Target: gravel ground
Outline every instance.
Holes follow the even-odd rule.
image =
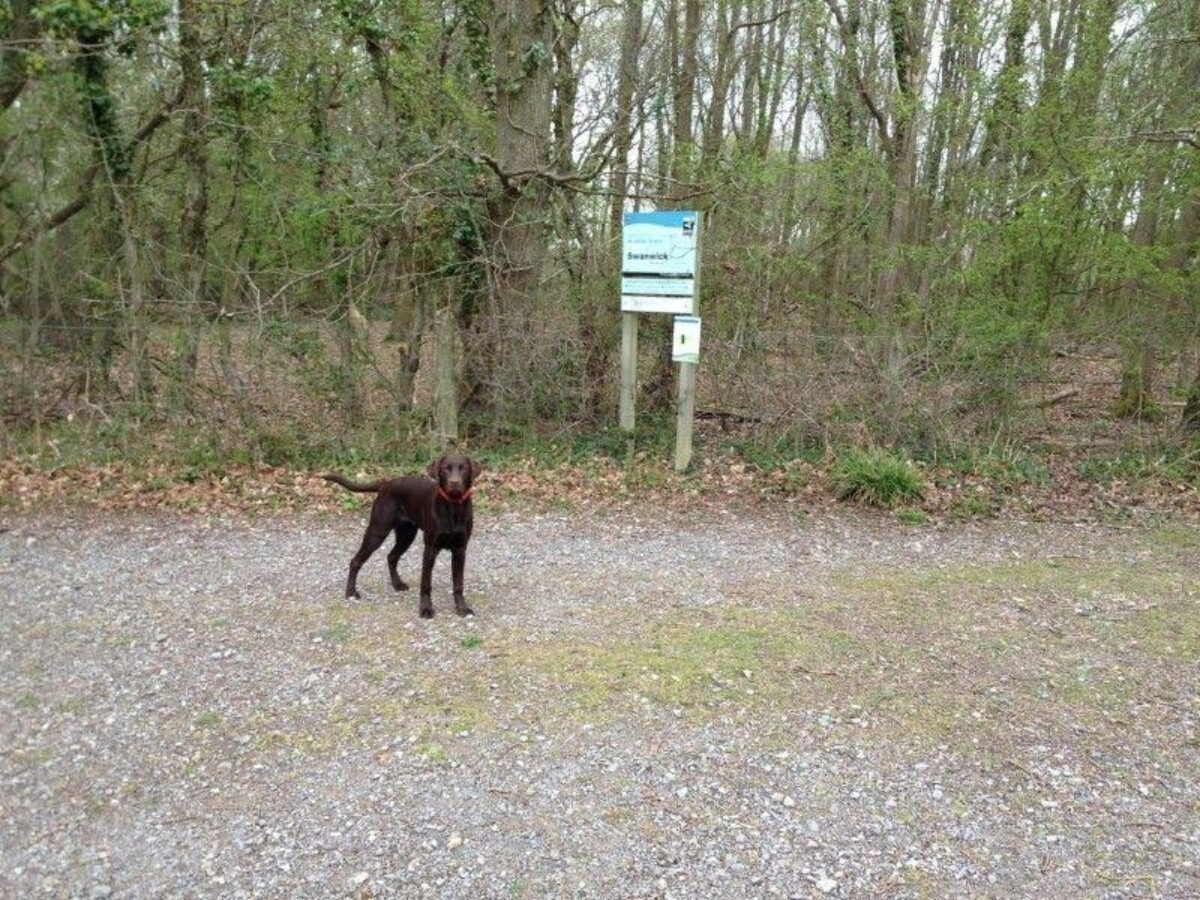
[[[284,515],[241,521],[183,517],[20,515],[0,524],[0,821],[0,894],[13,897],[877,897],[1200,897],[1199,533],[1180,527],[1127,529],[1011,523],[912,529],[871,517],[749,518],[718,508],[690,524],[646,513],[594,518],[514,512],[482,516],[468,561],[467,591],[476,619],[453,617],[447,559],[435,571],[436,620],[418,620],[415,593],[391,593],[381,550],[359,577],[364,601],[341,601],[345,565],[361,534],[362,514],[325,519]],[[413,583],[420,557],[407,556],[400,570]]]

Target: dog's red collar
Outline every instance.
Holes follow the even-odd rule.
[[[471,497],[472,489],[469,489],[457,498],[450,496],[440,485],[437,490],[438,495],[444,500],[452,504],[461,505],[468,501]]]

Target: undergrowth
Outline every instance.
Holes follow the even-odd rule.
[[[834,464],[831,475],[836,496],[843,500],[855,500],[877,507],[891,507],[903,502],[917,502],[924,498],[925,486],[921,473],[910,460],[893,452],[880,449],[862,451],[851,451],[838,457]]]
[[[121,419],[61,421],[38,428],[9,428],[3,435],[3,458],[50,472],[120,464],[127,469],[145,469],[149,489],[217,480],[239,467],[267,467],[315,473],[330,470],[384,474],[421,472],[442,449],[417,423],[392,421],[341,432],[296,424],[201,425],[185,422],[152,424],[133,416]],[[813,484],[813,475],[827,471],[835,497],[882,508],[911,508],[923,504],[931,486],[956,496],[945,509],[952,520],[992,517],[1019,488],[1049,488],[1054,454],[1014,443],[993,442],[979,446],[858,450],[827,445],[800,431],[773,433],[710,429],[697,429],[697,472],[680,484],[696,485],[704,473],[737,472],[744,465],[769,492],[796,493]],[[673,415],[643,416],[631,436],[613,426],[503,429],[485,420],[468,420],[463,446],[493,472],[516,467],[544,470],[601,463],[622,467],[625,485],[641,489],[661,487],[668,481],[675,437]],[[1122,445],[1113,451],[1065,457],[1075,478],[1103,486],[1114,484],[1200,486],[1200,441],[1163,440],[1147,446]],[[902,512],[900,520],[919,525],[919,513]]]

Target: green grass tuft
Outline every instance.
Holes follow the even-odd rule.
[[[897,520],[904,524],[914,526],[919,526],[927,524],[928,520],[927,514],[920,509],[910,508],[906,508],[897,511],[896,516]]]
[[[197,728],[208,729],[214,728],[221,724],[222,718],[216,711],[206,711],[195,718],[193,723]]]
[[[925,486],[920,472],[910,461],[885,450],[874,449],[866,451],[854,451],[840,456],[833,467],[832,478],[836,496],[842,500],[857,500],[872,506],[887,508],[902,502],[915,502],[924,498]]]
[[[448,757],[446,751],[439,745],[435,743],[421,743],[417,748],[417,753],[429,762],[440,765],[448,762]]]

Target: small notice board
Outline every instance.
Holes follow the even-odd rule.
[[[699,360],[701,325],[701,320],[698,316],[680,315],[674,318],[672,357],[673,361],[697,364]]]
[[[621,289],[621,308],[622,312],[643,313],[695,314],[697,253],[699,218],[695,211],[656,211],[624,214],[623,221]]]

